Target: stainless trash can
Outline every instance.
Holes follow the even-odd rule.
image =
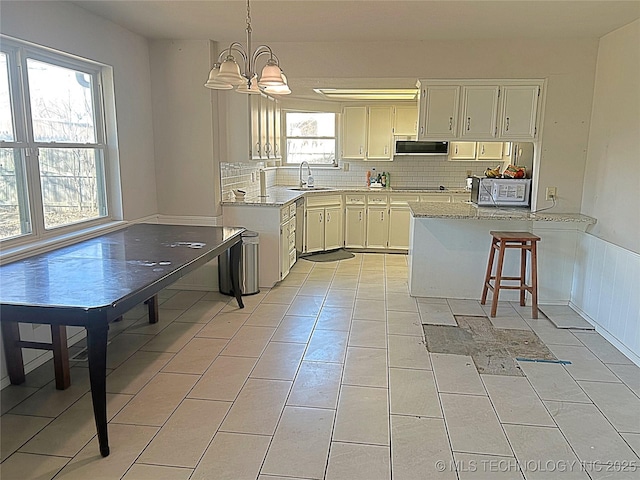
[[[240,264],[240,275],[239,282],[243,296],[255,294],[259,293],[259,232],[249,231],[242,232],[242,240]],[[220,292],[227,295],[233,295],[233,288],[231,283],[230,272],[231,255],[229,249],[218,257],[219,289]]]

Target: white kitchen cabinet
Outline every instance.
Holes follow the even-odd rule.
[[[344,246],[343,224],[343,209],[342,204],[338,206],[330,207],[325,207],[325,220],[324,243],[324,250],[331,250],[341,248]]]
[[[417,105],[399,105],[395,107],[393,135],[400,136],[409,136],[416,137],[417,135],[418,121],[418,109]]]
[[[462,87],[463,100],[462,117],[462,125],[461,136],[476,139],[495,138],[497,134],[498,102],[499,98],[500,87],[493,85],[479,85],[475,86],[468,86]]]
[[[504,142],[477,142],[477,160],[502,160],[503,156],[503,150]]]
[[[458,112],[459,108],[460,87],[456,85],[429,85],[422,88],[420,94],[419,129],[418,136],[419,139],[427,139],[444,140],[457,137]]]
[[[305,227],[306,227],[306,246],[305,253],[312,253],[324,250],[325,217],[325,209],[322,207],[318,207],[314,208],[307,208],[305,213],[306,217]]]
[[[345,194],[345,248],[365,248],[366,244],[366,200],[364,195],[356,194]]]
[[[236,226],[241,225],[250,230],[258,232],[259,236],[259,287],[264,288],[271,288],[279,281],[285,278],[289,272],[289,268],[295,263],[295,241],[296,213],[295,204],[279,207],[253,206],[249,204],[223,205],[223,226]],[[291,253],[292,243],[294,256],[292,260]]]
[[[534,86],[504,86],[502,90],[502,100],[501,123],[500,136],[506,139],[510,138],[519,139],[534,139],[537,132],[536,124],[538,100],[540,93],[540,87],[536,85]]]
[[[289,235],[290,221],[288,218],[285,222],[281,223],[280,228],[280,274],[281,278],[285,278],[288,274],[290,270],[289,253]]]
[[[280,157],[280,141],[279,122],[280,108],[277,100],[262,94],[260,95],[226,95],[220,102],[226,106],[226,119],[221,122],[223,130],[223,137],[227,144],[227,162],[236,162],[252,160],[261,161]]]
[[[389,222],[388,249],[398,249],[407,250],[409,247],[409,235],[411,214],[408,202],[419,202],[419,194],[391,194],[389,200]]]
[[[306,198],[305,243],[305,252],[310,253],[340,248],[344,245],[343,224],[343,208],[341,195],[314,195]]]
[[[367,206],[367,227],[366,244],[367,248],[377,248],[386,249],[388,244],[388,206]]]
[[[393,107],[389,106],[370,106],[368,110],[367,141],[367,147],[366,160],[387,161],[392,159],[393,125]]]
[[[367,113],[367,106],[356,106],[354,107],[344,107],[342,114],[342,159],[364,159],[366,154]]]
[[[476,160],[476,142],[451,142],[449,146],[449,160]]]

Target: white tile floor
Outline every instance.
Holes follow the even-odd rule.
[[[55,391],[52,365],[46,364],[28,375],[26,384],[2,390],[1,445],[1,479],[205,479],[209,480],[382,479],[640,479],[640,370],[596,333],[556,329],[547,319],[531,320],[528,309],[504,303],[493,321],[494,327],[533,329],[558,357],[573,364],[521,363],[526,377],[479,375],[470,357],[427,353],[420,324],[455,324],[454,315],[483,315],[485,310],[474,300],[414,299],[407,294],[405,255],[359,254],[353,259],[335,263],[298,262],[289,277],[275,289],[245,298],[246,308],[240,311],[232,299],[213,293],[168,290],[161,293],[160,324],[149,325],[142,305],[111,326],[107,382],[111,456],[99,457],[85,362],[73,362],[71,389]]]

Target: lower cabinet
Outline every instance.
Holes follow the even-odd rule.
[[[366,248],[387,248],[389,221],[387,205],[381,206],[376,205],[367,207],[367,225]]]
[[[409,236],[411,213],[408,206],[392,205],[389,208],[389,227],[388,248],[393,249],[409,249]]]
[[[343,218],[342,195],[327,195],[325,196],[311,196],[306,199],[305,244],[304,252],[311,253],[344,247]]]
[[[366,210],[364,205],[356,206],[347,205],[345,208],[345,248],[365,248],[366,228]]]
[[[296,221],[296,204],[269,207],[261,206],[257,207],[250,204],[223,205],[223,226],[236,226],[241,225],[248,229],[259,233],[259,287],[270,288],[288,275],[290,268],[296,261],[295,239]]]

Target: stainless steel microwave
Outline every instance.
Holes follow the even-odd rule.
[[[431,141],[409,140],[398,138],[396,138],[394,144],[394,156],[425,155],[447,155],[449,146],[448,142],[438,141]]]

